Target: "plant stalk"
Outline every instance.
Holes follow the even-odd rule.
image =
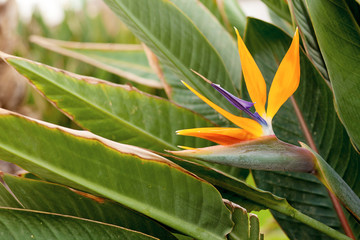
[[[294,208],[290,206],[283,208],[281,205],[279,209],[278,207],[280,206],[267,206],[271,209],[275,210],[288,216],[290,216],[299,221],[311,227],[312,228],[317,230],[335,239],[342,240],[351,240],[351,238],[347,236],[342,233],[337,231],[322,223],[302,213]]]
[[[333,204],[336,212],[339,218],[345,233],[348,236],[354,240],[355,240],[355,237],[349,224],[344,213],[339,200],[338,199],[331,191],[327,190]]]
[[[236,187],[229,183],[225,183],[217,179],[212,179],[202,175],[200,175],[203,179],[219,187],[226,189],[246,198],[256,203],[264,206],[272,210],[274,210],[287,216],[294,218],[300,222],[305,224],[335,239],[342,240],[352,240],[348,236],[330,227],[325,224],[302,213],[293,207],[286,201],[286,206],[285,203],[280,203],[276,200],[272,201],[268,201],[264,199],[260,200],[258,195],[250,193]]]
[[[286,205],[277,201],[263,201],[259,200],[258,196],[250,193],[246,193],[237,188],[232,186],[231,184],[227,184],[223,182],[212,179],[208,179],[205,177],[204,179],[215,185],[236,193],[248,199],[266,207],[272,210],[274,210],[285,215],[293,218],[304,224],[308,225],[308,226],[321,232],[332,238],[340,240],[352,240],[348,236],[338,231],[333,229],[325,224],[302,213],[293,207],[288,203],[286,201]]]
[[[342,209],[340,201],[337,198],[333,193],[327,189],[330,198],[333,204],[335,212],[336,212],[340,222],[343,228],[346,235],[355,240],[355,238],[351,228]],[[312,148],[316,153],[320,153],[319,152],[314,141],[312,137],[305,121],[300,110],[294,97],[292,96],[290,97],[291,101],[298,119],[302,130],[303,130],[306,139],[311,149]]]

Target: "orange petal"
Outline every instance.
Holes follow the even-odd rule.
[[[237,35],[239,52],[243,73],[247,89],[251,99],[257,112],[258,112],[260,116],[263,116],[265,112],[266,92],[266,84],[264,79],[259,69],[250,53],[241,38],[237,29],[235,29]]]
[[[194,89],[188,85],[188,84],[183,81],[182,82],[183,84],[196,95],[211,107],[222,115],[230,121],[254,135],[257,136],[261,136],[263,132],[262,129],[261,125],[254,120],[247,118],[239,117],[232,114],[228,112],[222,108],[218,106],[205,97],[203,96]]]
[[[241,142],[247,140],[258,138],[244,129],[234,128],[209,127],[211,128],[198,128],[181,130],[177,131],[177,135],[181,135],[197,137],[209,140],[222,145],[229,145]]]
[[[298,87],[300,79],[300,68],[299,45],[299,37],[298,30],[296,30],[293,40],[289,49],[279,66],[272,83],[269,94],[267,110],[267,116],[271,118],[275,115],[281,106],[296,90]]]

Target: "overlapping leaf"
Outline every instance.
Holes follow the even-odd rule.
[[[223,7],[227,18],[231,27],[236,27],[238,30],[241,36],[243,36],[245,30],[246,20],[246,16],[239,4],[238,1],[234,0],[223,0]],[[235,36],[234,32],[232,32],[234,35]],[[233,29],[230,30],[233,31]]]
[[[291,11],[292,11],[295,18],[296,23],[300,30],[300,34],[303,40],[305,49],[309,58],[313,61],[314,65],[318,68],[324,78],[328,79],[328,75],[325,63],[321,53],[319,47],[315,34],[314,29],[312,25],[308,11],[305,4],[305,0],[290,0],[289,3],[291,7]]]
[[[15,199],[13,195],[11,195],[9,191],[5,188],[3,184],[0,184],[0,207],[7,207],[18,208],[22,208],[22,207],[18,200]]]
[[[160,239],[177,239],[156,222],[151,220],[140,214],[109,200],[93,196],[89,194],[76,191],[57,184],[49,183],[42,181],[13,177],[9,175],[5,175],[4,180],[12,192],[25,209],[41,211],[51,213],[55,213],[88,219],[111,224],[133,230],[141,232]],[[13,197],[9,196],[6,201],[0,201],[1,206],[17,207],[18,204]],[[1,191],[0,198],[8,195],[8,192]]]
[[[227,19],[225,19],[225,18],[222,6],[222,2],[215,0],[200,0],[200,1],[214,16],[225,28],[230,27],[231,26],[225,26],[228,25]]]
[[[50,214],[42,212],[11,208],[4,208],[0,207],[0,235],[2,239],[12,239],[16,240],[31,239],[47,240],[50,239],[85,239],[83,240],[110,239],[147,240],[156,239],[156,238],[133,231],[118,227],[114,225],[105,224],[98,222],[56,214]]]
[[[168,65],[177,76],[190,84],[201,93],[226,109],[232,107],[226,102],[219,98],[215,90],[206,88],[203,80],[195,75],[191,70],[192,69],[224,87],[235,94],[240,80],[239,58],[237,54],[235,42],[221,25],[199,1],[189,0],[159,1],[161,0],[141,0],[137,1],[127,0],[109,0],[105,1],[114,12],[118,14],[123,21],[141,41],[142,41],[159,57],[163,64]],[[225,120],[219,120],[218,114],[184,88],[179,81],[170,83],[173,89],[173,99],[180,104],[196,111],[208,118],[222,124]]]
[[[360,29],[358,24],[354,18],[348,5],[344,0],[339,1],[331,0],[323,0],[319,1],[306,1],[309,10],[310,16],[320,48],[322,54],[324,58],[335,97],[335,103],[338,114],[348,132],[356,147],[360,150],[360,126],[359,122],[360,116],[360,83],[359,79],[360,75],[359,61],[360,49]]]
[[[222,202],[221,196],[213,186],[173,163],[155,154],[140,148],[117,143],[97,136],[86,131],[77,131],[30,119],[1,109],[0,122],[0,158],[17,164],[28,170],[54,182],[58,182],[71,187],[101,195],[129,207],[181,232],[200,239],[224,239],[232,227],[231,215]]]
[[[279,16],[288,22],[291,23],[291,16],[289,8],[287,1],[277,0],[260,0],[264,3],[273,11]]]
[[[315,168],[317,173],[316,173],[320,181],[326,186],[329,191],[333,192],[343,205],[359,222],[360,218],[360,199],[344,181],[334,170],[323,158],[306,145],[302,143],[301,145],[308,150],[312,151],[316,158],[316,166]]]
[[[246,16],[239,4],[236,0],[201,0],[202,4],[208,8],[211,12],[218,20],[229,32],[235,36],[235,33],[233,27],[236,27],[242,35],[244,33],[246,21]]]
[[[63,41],[45,38],[37,36],[32,36],[31,41],[43,47],[56,52],[88,63],[135,82],[155,88],[162,88],[159,78],[151,68],[149,64],[143,48],[141,45],[131,44],[110,44],[92,43],[70,42]]]
[[[232,218],[235,224],[233,231],[230,233],[228,239],[231,240],[258,240],[263,239],[264,236],[261,236],[260,231],[259,220],[256,215],[247,213],[246,209],[242,208],[238,206],[231,205],[227,207],[232,210],[233,214],[232,213]],[[244,225],[247,226],[247,231],[244,230]]]
[[[208,167],[176,157],[166,156],[174,162],[184,168],[194,173],[198,176],[204,179],[218,188],[221,192],[223,197],[241,206],[246,208],[249,212],[255,210],[259,211],[263,209],[272,208],[277,208],[274,206],[280,206],[284,207],[288,204],[285,199],[280,198],[272,194],[253,187],[249,185],[244,181],[232,177],[225,173],[212,168]]]
[[[108,139],[124,143],[138,146],[158,151],[162,151],[165,149],[177,149],[177,145],[194,146],[204,146],[205,142],[195,138],[188,138],[176,136],[176,130],[204,126],[211,126],[211,123],[198,115],[188,110],[160,98],[147,95],[137,90],[127,86],[117,85],[87,77],[72,74],[24,59],[8,56],[6,56],[7,61],[13,66],[31,82],[50,101],[80,126]]]
[[[324,158],[344,179],[351,188],[358,194],[360,190],[358,183],[360,176],[359,156],[352,147],[346,132],[333,109],[332,93],[325,81],[307,59],[304,54],[301,54],[301,76],[300,85],[294,96],[294,101],[288,100],[275,117],[273,124],[276,135],[282,140],[295,144],[299,141],[307,141],[296,114],[295,110],[298,109],[313,140],[320,153]],[[319,182],[316,178],[310,175],[283,173],[256,172],[255,177],[257,185],[287,199],[294,207],[332,227],[339,229],[340,225],[325,188]],[[274,26],[255,19],[250,19],[247,26],[246,39],[247,45],[264,76],[268,84],[270,84],[280,62],[291,42],[291,38]],[[289,218],[284,221],[284,217],[278,214],[274,214],[291,238],[313,238],[320,239],[325,237],[310,229],[306,230]]]
[[[268,208],[284,214],[294,221],[294,219],[298,220],[307,225],[313,228],[315,228],[329,236],[336,239],[349,239],[343,234],[334,230],[314,219],[305,215],[292,207],[287,201],[286,199],[276,196],[272,193],[255,188],[241,181],[218,171],[209,168],[176,158],[172,158],[173,161],[185,168],[190,170],[214,185],[221,191],[223,197],[243,206],[249,211],[256,209],[258,210]],[[239,236],[236,227],[233,229],[235,236]],[[234,217],[238,218],[235,216],[232,217],[235,222]],[[255,233],[259,233],[256,229]],[[303,235],[299,234],[300,238]]]

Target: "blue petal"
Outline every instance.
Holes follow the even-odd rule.
[[[217,90],[220,93],[233,105],[239,109],[244,111],[247,109],[251,108],[254,104],[253,102],[246,101],[239,98],[233,95],[221,87],[220,85],[212,83],[211,86]]]
[[[211,82],[211,86],[214,88],[221,94],[233,105],[237,108],[247,113],[251,118],[255,120],[262,125],[268,126],[266,122],[257,112],[253,113],[249,110],[254,104],[253,102],[246,101],[239,98],[233,95],[224,89],[219,85],[212,83]]]
[[[253,115],[253,119],[255,120],[262,125],[266,126],[268,125],[266,121],[256,112],[254,112]]]

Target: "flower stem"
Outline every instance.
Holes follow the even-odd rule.
[[[342,240],[350,240],[352,239],[342,233],[337,231],[322,223],[302,213],[289,205],[285,207],[281,206],[267,206],[271,209],[292,217],[297,220],[311,227],[312,228],[317,230],[335,239]]]
[[[354,235],[346,218],[342,208],[341,205],[340,201],[338,199],[331,191],[327,190],[329,194],[329,196],[333,204],[335,212],[336,212],[340,222],[344,230],[346,235],[353,239],[355,239]],[[293,96],[290,98],[296,114],[300,123],[301,128],[310,147],[312,149],[317,153],[319,153],[315,143],[311,134],[304,119],[302,114],[294,97]]]
[[[353,233],[347,220],[343,210],[341,206],[340,202],[338,199],[331,191],[327,190],[333,204],[340,221],[344,230],[346,235],[355,240],[355,237]]]

